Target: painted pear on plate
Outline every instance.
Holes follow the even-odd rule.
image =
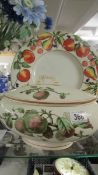
[[[47,32],[43,33],[38,35],[39,40],[43,40],[48,38],[51,37],[51,33]]]
[[[53,43],[53,38],[49,38],[48,40],[43,41],[42,45],[44,49],[48,51],[49,50],[51,50]]]
[[[95,70],[92,66],[87,67],[84,71],[84,75],[87,76],[87,77],[92,79],[95,80],[97,79],[97,76]]]

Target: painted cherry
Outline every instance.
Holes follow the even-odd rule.
[[[76,52],[77,56],[81,58],[84,57],[85,57],[89,54],[90,48],[86,46],[81,46],[77,48],[76,47]]]
[[[31,50],[35,50],[36,48],[36,46],[35,45],[31,45],[30,49],[31,47]]]
[[[26,69],[24,69],[20,71],[17,75],[17,79],[22,82],[27,82],[30,78],[30,71]]]
[[[41,48],[40,48],[37,50],[38,54],[42,54],[43,53],[43,49]]]
[[[75,46],[75,42],[74,39],[70,38],[69,38],[65,40],[64,39],[63,46],[67,51],[73,51]]]
[[[83,61],[82,64],[84,67],[88,66],[88,62],[87,61]]]
[[[92,60],[94,56],[92,55],[94,54],[90,54],[87,56],[89,60]]]
[[[30,63],[34,62],[35,58],[35,57],[34,53],[30,50],[24,50],[22,54],[23,58],[25,62],[30,64]]]
[[[22,119],[17,119],[15,123],[15,127],[18,131],[23,132],[24,132],[24,124]]]

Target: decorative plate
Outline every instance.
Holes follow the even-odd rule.
[[[12,85],[15,89],[18,86],[20,86],[28,84],[32,85],[33,84],[46,84],[61,85],[65,85],[67,89],[68,88],[78,88],[89,92],[95,94],[97,93],[97,88],[98,66],[98,61],[97,57],[95,53],[92,49],[87,42],[83,41],[79,36],[72,34],[65,33],[59,32],[54,32],[50,33],[48,31],[47,33],[43,33],[36,36],[31,39],[29,43],[20,48],[19,52],[17,53],[12,65],[11,74],[11,79]]]
[[[5,125],[14,133],[16,133],[21,136],[25,139],[26,138],[30,140],[30,143],[35,143],[33,144],[37,145],[50,148],[57,147],[62,147],[70,143],[72,143],[79,140],[87,137],[91,135],[96,131],[98,127],[97,122],[98,116],[97,118],[98,110],[97,103],[91,103],[80,105],[72,105],[64,107],[55,107],[35,106],[33,105],[15,101],[5,97],[1,100],[0,111],[0,118],[4,125]]]
[[[25,85],[27,86],[20,87],[5,94],[5,96],[11,99],[18,101],[29,103],[33,103],[34,105],[49,106],[49,105],[54,106],[66,106],[66,104],[82,104],[91,102],[96,101],[96,96],[92,95],[93,94],[89,94],[86,92],[81,91],[83,90],[77,89],[66,89],[66,88],[61,86],[57,86],[35,85]]]

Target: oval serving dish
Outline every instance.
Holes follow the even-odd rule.
[[[16,133],[20,135],[26,143],[32,146],[40,149],[49,150],[57,150],[64,149],[70,146],[74,142],[87,137],[93,134],[98,128],[97,124],[98,118],[97,120],[98,109],[96,101],[96,97],[92,95],[77,89],[69,90],[59,86],[58,87],[54,86],[39,86],[35,85],[31,86],[27,85],[29,86],[22,87],[5,94],[5,97],[1,101],[0,109],[1,113],[1,120],[11,131]]]

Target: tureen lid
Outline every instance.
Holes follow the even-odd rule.
[[[65,87],[59,86],[53,86],[47,85],[49,86],[43,85],[45,86],[39,85],[26,85],[13,90],[5,94],[6,97],[17,101],[28,103],[34,103],[38,105],[55,105],[60,106],[58,105],[73,104],[80,104],[92,102],[92,101],[96,100],[96,96],[93,95],[86,92],[82,91],[78,89],[66,89]]]

